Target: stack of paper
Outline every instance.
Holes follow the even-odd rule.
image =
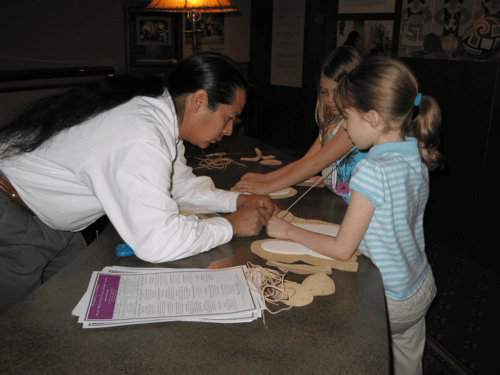
[[[177,321],[192,321],[216,323],[239,323],[250,322],[261,317],[261,311],[265,308],[260,296],[249,288],[245,275],[246,266],[222,269],[181,269],[106,267],[100,272],[94,272],[87,291],[72,313],[79,317],[78,322],[83,324],[83,328],[102,328],[114,326]]]

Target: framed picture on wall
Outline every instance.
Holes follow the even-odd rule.
[[[358,3],[341,0],[339,3],[339,15],[337,27],[337,46],[346,45],[354,46],[360,52],[362,56],[375,55],[395,56],[397,52],[397,41],[399,21],[396,15],[401,7],[400,3],[393,0],[383,0],[379,2],[364,2]]]
[[[394,20],[374,19],[354,19],[352,20],[339,20],[337,27],[337,46],[346,45],[350,45],[358,49],[362,56],[373,55],[385,55],[389,56],[394,54],[394,40],[393,36]]]
[[[143,1],[130,1],[124,3],[125,11],[125,20],[127,71],[132,73],[137,72],[148,72],[161,73],[167,70],[177,63],[182,58],[182,41],[180,13],[173,13],[149,11],[144,10],[148,3]]]
[[[172,17],[152,16],[136,16],[136,38],[138,46],[171,46],[173,41],[172,28]]]

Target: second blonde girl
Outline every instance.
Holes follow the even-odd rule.
[[[321,171],[325,179],[324,183],[331,190],[343,198],[348,204],[349,190],[349,180],[356,164],[366,156],[366,152],[360,152],[348,138],[342,127],[344,120],[343,116],[339,114],[333,99],[335,89],[339,83],[346,75],[360,64],[362,59],[358,50],[350,46],[341,46],[333,51],[323,60],[317,75],[318,93],[316,105],[315,118],[319,128],[319,136],[304,157],[284,167],[266,174],[246,173],[235,186],[234,190],[250,192],[254,194],[268,194],[303,181],[315,175]],[[352,150],[352,152],[336,167],[337,160]]]

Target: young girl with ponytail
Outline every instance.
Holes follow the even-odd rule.
[[[428,171],[438,168],[442,163],[442,156],[437,150],[439,143],[438,127],[441,119],[439,106],[433,97],[420,93],[416,79],[408,67],[399,60],[387,57],[378,56],[367,59],[340,82],[335,93],[335,102],[339,111],[346,119],[344,126],[351,141],[361,150],[369,150],[367,157],[359,162],[350,180],[350,203],[337,237],[333,237],[304,230],[276,217],[270,220],[267,229],[268,234],[273,237],[292,240],[318,252],[339,260],[348,260],[356,249],[371,259],[381,272],[386,296],[391,331],[394,374],[422,374],[422,360],[425,341],[425,315],[436,293],[436,288],[430,266],[425,253],[423,226],[424,212],[429,193],[429,182]]]

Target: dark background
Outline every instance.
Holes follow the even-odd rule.
[[[475,235],[474,251],[479,259],[493,269],[492,257],[497,257],[495,238],[498,222],[499,201],[494,152],[494,145],[499,143],[499,63],[415,58],[404,60],[412,67],[420,82],[422,92],[436,97],[441,106],[443,117],[441,150],[448,163],[444,170],[431,173],[431,194],[425,223]],[[0,6],[0,18],[2,25],[0,56],[0,122],[4,121],[5,114],[13,110],[15,103],[45,95],[53,90],[41,90],[2,92],[4,73],[14,73],[18,70],[29,69],[64,68],[75,64],[115,68],[118,73],[131,69],[130,58],[127,52],[125,5],[131,3],[123,0],[77,2],[67,1],[30,0],[23,3],[3,2]],[[270,85],[273,5],[271,0],[234,0],[246,13],[225,16],[243,26],[250,17],[250,30],[231,30],[226,39],[237,34],[242,43],[226,43],[224,52],[231,56],[249,41],[249,61],[237,61],[249,76],[252,86],[248,96],[245,129],[248,134],[274,146],[293,151],[299,155],[307,150],[317,137],[318,130],[314,120],[314,111],[316,100],[316,71],[322,57],[336,46],[336,32],[338,19],[338,0],[306,0],[302,87],[297,88]],[[397,1],[395,14],[360,15],[359,19],[392,19],[394,23],[394,41],[398,41],[402,1]],[[172,67],[157,67],[166,71]],[[394,42],[394,53],[398,46]],[[150,1],[139,2],[147,5]]]

